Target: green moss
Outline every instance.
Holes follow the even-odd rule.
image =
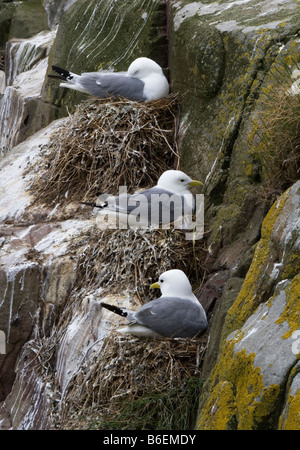
[[[247,177],[251,177],[253,169],[253,164],[251,163],[249,164],[247,164],[245,168],[245,173]]]
[[[214,28],[203,23],[204,18],[193,17],[184,21],[173,37],[171,57],[173,88],[186,92],[181,105],[183,116],[188,112],[185,129],[181,143],[181,163],[184,170],[202,180],[206,180],[205,193],[209,203],[215,207],[213,214],[207,215],[207,228],[211,230],[209,240],[216,245],[221,237],[223,245],[230,245],[245,229],[245,223],[248,223],[247,208],[243,208],[246,199],[257,198],[257,168],[254,164],[244,140],[240,141],[236,150],[237,138],[241,132],[241,125],[247,114],[248,101],[251,93],[259,88],[261,83],[254,85],[253,80],[257,80],[257,71],[271,44],[271,34],[261,32],[257,35],[245,37],[242,33],[230,33],[218,34]],[[215,51],[210,55],[203,43],[208,45],[211,38],[215,43]],[[193,73],[187,76],[181,68],[186,66],[193,67]],[[204,84],[204,80],[214,80],[214,92],[210,83]],[[206,65],[200,65],[202,57],[206,58]],[[199,68],[195,82],[195,66]],[[206,33],[207,38],[200,37]]]

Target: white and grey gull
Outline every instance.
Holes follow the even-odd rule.
[[[132,194],[122,194],[118,196],[101,196],[103,203],[83,202],[79,202],[100,209],[102,215],[117,216],[120,221],[132,227],[144,228],[153,227],[157,228],[161,225],[167,225],[177,221],[177,228],[188,228],[192,215],[195,211],[195,200],[190,188],[193,186],[201,186],[201,181],[191,179],[188,175],[179,170],[167,170],[160,176],[156,185],[148,189]]]
[[[64,80],[60,86],[86,93],[96,97],[103,98],[110,96],[115,97],[121,96],[134,101],[141,101],[146,102],[159,99],[168,95],[169,91],[169,83],[163,72],[162,68],[152,59],[144,57],[139,57],[132,62],[126,72],[113,72],[102,70],[98,72],[88,72],[78,75],[53,64],[52,69],[59,74],[59,77],[51,75],[49,77]]]
[[[194,294],[189,280],[183,271],[176,269],[172,269],[160,274],[158,282],[152,284],[149,288],[160,288],[162,294],[160,298],[150,301],[142,306],[136,311],[129,310],[105,303],[101,301],[101,306],[127,319],[128,325],[117,330],[119,332],[133,335],[139,337],[162,338],[162,337],[177,338],[191,338],[199,336],[207,329],[207,317],[204,309]]]

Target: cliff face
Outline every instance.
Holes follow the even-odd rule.
[[[228,311],[222,329],[221,346],[218,352],[218,360],[207,382],[207,388],[201,402],[197,427],[207,429],[297,429],[299,425],[298,407],[299,403],[299,301],[300,297],[299,282],[299,207],[299,181],[275,202],[263,222],[261,237],[256,247],[252,262],[238,296]]]
[[[168,2],[135,0],[119,2],[109,0],[60,3],[60,9],[54,11],[52,2],[28,2],[0,3],[0,15],[5,23],[1,47],[7,39],[5,72],[1,103],[0,218],[0,328],[6,335],[6,351],[0,358],[0,428],[5,429],[49,429],[71,424],[63,405],[68,404],[76,427],[88,427],[82,418],[76,422],[80,380],[95,387],[112,363],[106,360],[110,354],[105,343],[120,320],[98,308],[100,297],[124,307],[137,307],[148,296],[146,284],[163,270],[182,264],[193,277],[193,286],[208,313],[210,325],[202,344],[210,337],[199,377],[204,380],[196,424],[197,429],[299,429],[299,311],[300,301],[299,270],[300,266],[299,237],[300,211],[299,160],[297,155],[299,115],[298,96],[290,93],[291,86],[296,93],[299,63],[299,13],[294,1],[270,2]],[[152,57],[166,69],[168,65],[172,91],[180,93],[178,142],[181,169],[204,183],[205,207],[205,239],[196,245],[180,240],[177,235],[165,233],[157,239],[152,236],[122,231],[119,237],[99,230],[97,219],[73,202],[39,203],[30,187],[52,162],[53,132],[71,125],[72,118],[65,118],[86,96],[61,88],[47,76],[53,63],[77,72],[113,67],[123,71],[134,58],[141,55]],[[23,16],[36,22],[15,35],[16,23],[26,5],[38,12]],[[274,137],[278,128],[281,133],[297,130],[284,139],[293,145],[285,151]],[[130,389],[138,385],[139,375],[134,367],[130,373]],[[106,361],[104,373],[95,372],[95,359]],[[297,118],[282,130],[281,123],[286,116]],[[142,355],[150,355],[148,344],[138,343]],[[114,359],[116,365],[130,357],[125,353]],[[136,290],[143,273],[147,274],[141,291]],[[117,238],[122,250],[120,260],[116,259]],[[143,366],[143,374],[147,372],[148,361]],[[87,389],[86,398],[95,398]],[[114,291],[108,294],[107,285]]]
[[[280,120],[272,122],[276,110],[284,116],[279,92],[287,92],[295,79],[291,76],[299,65],[298,11],[293,1],[278,4],[249,1],[246,7],[240,7],[239,2],[224,3],[178,2],[170,6],[173,23],[171,35],[170,58],[173,88],[186,91],[182,104],[182,128],[181,147],[182,163],[186,169],[205,180],[206,222],[210,254],[206,262],[210,272],[209,280],[204,284],[200,298],[203,302],[217,303],[211,327],[210,340],[203,369],[205,374],[210,374],[200,404],[197,427],[201,429],[224,429],[299,428],[299,416],[292,407],[289,418],[287,399],[294,407],[299,401],[296,387],[289,397],[290,387],[298,385],[297,372],[297,331],[299,327],[299,251],[298,182],[273,205],[262,225],[263,219],[274,198],[283,191],[288,168],[282,161],[292,156],[279,156],[278,146],[285,146],[273,138],[280,128]],[[288,114],[292,115],[293,101],[287,98]],[[273,161],[282,159],[281,171]]]

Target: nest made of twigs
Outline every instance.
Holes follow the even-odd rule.
[[[200,369],[205,352],[207,340],[205,336],[198,339],[138,339],[111,334],[83,365],[70,383],[64,397],[63,419],[60,426],[64,429],[96,428],[97,429],[188,429],[191,424],[191,413],[196,411],[199,391],[201,384],[201,373]]]
[[[54,204],[64,201],[76,201],[84,199],[92,199],[101,193],[117,194],[120,186],[126,186],[129,192],[156,184],[158,178],[166,170],[178,167],[178,156],[176,140],[177,120],[177,95],[171,94],[165,98],[147,103],[139,103],[120,98],[98,99],[80,104],[65,125],[61,126],[52,136],[43,165],[39,169],[40,173],[32,185],[31,190],[36,198],[48,204]]]
[[[94,232],[86,236],[84,242],[80,242],[80,250],[76,244],[70,247],[70,252],[75,254],[77,259],[76,271],[77,277],[76,283],[79,288],[85,287],[91,289],[102,287],[112,293],[128,289],[135,294],[145,303],[145,299],[154,296],[153,292],[149,292],[149,285],[158,279],[159,275],[165,271],[176,268],[184,271],[191,282],[194,289],[199,288],[205,276],[205,260],[207,253],[203,240],[186,240],[186,235],[184,231],[173,228],[167,230],[159,229],[152,230],[134,229],[121,230],[117,229],[100,229],[95,228]]]

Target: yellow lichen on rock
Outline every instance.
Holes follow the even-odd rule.
[[[259,367],[256,367],[254,361],[256,355],[252,353],[248,355],[245,350],[234,353],[233,347],[235,340],[224,342],[222,357],[216,366],[211,377],[211,384],[217,383],[210,394],[208,400],[200,410],[197,425],[197,429],[222,430],[227,429],[250,430],[260,428],[261,426],[268,427],[268,423],[273,420],[271,412],[280,392],[280,385],[264,386],[263,380],[263,376]]]
[[[254,311],[261,301],[261,293],[260,285],[264,290],[266,287],[266,277],[269,277],[267,270],[270,263],[270,258],[271,248],[270,241],[273,228],[276,221],[285,204],[287,197],[287,192],[273,205],[263,223],[262,228],[261,239],[257,244],[251,266],[248,272],[240,293],[232,307],[228,311],[223,331],[223,335],[227,336],[231,331],[241,326],[253,311]]]
[[[283,312],[279,318],[276,323],[281,324],[286,321],[287,321],[289,325],[289,330],[281,337],[284,339],[289,338],[293,332],[299,329],[300,323],[300,312],[299,308],[300,300],[300,274],[296,275],[290,284],[285,290],[287,298],[287,302]]]
[[[288,381],[289,388],[288,391],[284,409],[280,417],[279,422],[279,430],[299,430],[300,414],[300,404],[299,373],[299,361],[292,369],[290,374],[291,382]]]
[[[284,430],[299,430],[300,412],[300,391],[298,391],[295,396],[292,396],[292,394],[288,400],[288,406],[289,410],[288,415],[286,419],[282,428]]]
[[[223,381],[218,383],[210,396],[205,408],[202,412],[196,428],[199,429],[222,430],[231,429],[231,423],[236,420],[236,406],[234,392],[234,386],[228,381]]]
[[[297,233],[299,194],[299,181],[281,196],[274,204],[267,215],[262,225],[261,238],[256,247],[251,265],[239,294],[226,316],[222,332],[221,345],[218,359],[203,389],[197,424],[197,429],[233,429],[248,430],[281,428],[286,429],[297,429],[299,421],[297,391],[298,381],[293,369],[297,363],[294,334],[300,325],[299,309],[300,299],[300,275],[296,271],[298,260]],[[284,416],[279,420],[284,392],[288,392]],[[291,266],[290,277],[283,278],[287,265]],[[286,387],[294,382],[293,390]]]

